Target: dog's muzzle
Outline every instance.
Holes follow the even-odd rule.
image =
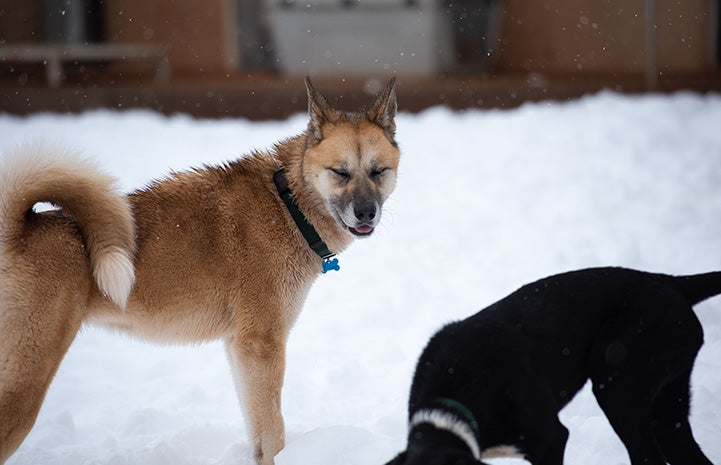
[[[355,224],[349,227],[350,232],[358,236],[366,236],[372,233],[377,223],[376,219],[378,211],[376,204],[368,202],[370,203],[357,204],[353,205],[353,213],[355,220]]]
[[[380,208],[377,202],[368,202],[358,203],[352,202],[339,214],[340,218],[350,232],[356,236],[363,237],[372,234],[380,219]]]

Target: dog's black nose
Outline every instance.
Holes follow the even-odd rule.
[[[371,203],[364,204],[354,205],[354,213],[358,221],[363,222],[371,222],[375,218],[376,214],[376,208],[375,204]]]

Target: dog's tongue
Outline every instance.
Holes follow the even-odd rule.
[[[364,225],[356,228],[353,228],[355,232],[356,232],[360,234],[367,234],[373,231],[373,227],[368,225]]]

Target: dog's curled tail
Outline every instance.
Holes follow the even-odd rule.
[[[94,278],[100,290],[120,307],[125,308],[135,277],[133,261],[135,250],[135,226],[131,207],[126,196],[118,192],[115,187],[116,180],[100,171],[91,161],[83,158],[76,152],[39,145],[25,145],[6,155],[0,162],[0,250],[19,244],[25,223],[25,218],[37,202],[48,202],[60,207],[76,220],[83,234]]]
[[[672,286],[680,292],[685,297],[689,304],[694,305],[714,296],[721,294],[721,272],[710,272],[706,273],[684,276],[677,276],[669,277],[672,281]]]

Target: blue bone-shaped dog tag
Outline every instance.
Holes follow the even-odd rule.
[[[328,258],[329,259],[325,259],[322,263],[323,268],[322,273],[324,274],[329,271],[333,270],[339,272],[340,268],[337,257],[332,259]]]

